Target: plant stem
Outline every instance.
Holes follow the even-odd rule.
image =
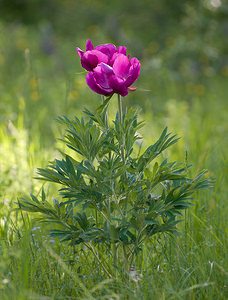
[[[85,246],[92,252],[94,256],[97,260],[98,262],[101,266],[104,271],[109,278],[112,278],[112,276],[106,268],[98,256],[95,250],[91,244],[84,242]]]
[[[123,242],[123,246],[124,262],[124,272],[127,279],[129,275],[129,266],[128,257],[126,249],[126,246]]]
[[[134,257],[134,250],[131,256],[130,265],[130,269],[133,263]]]
[[[113,263],[115,270],[114,275],[115,273],[115,279],[117,276],[117,269],[116,271],[117,265],[117,246],[114,242],[113,244]]]
[[[122,105],[122,100],[121,95],[118,94],[118,100],[119,116],[121,126],[123,124],[123,120]],[[124,146],[123,135],[121,130],[120,128],[121,134],[121,144],[120,146],[122,159],[124,166],[125,164],[124,148]]]
[[[109,129],[108,116],[107,110],[106,109],[105,117],[106,129],[108,130]],[[102,96],[103,104],[105,100],[105,96]]]
[[[122,100],[121,95],[118,94],[118,102],[119,114],[120,122],[122,125]]]
[[[122,104],[122,100],[121,95],[118,94],[118,104],[119,112],[120,126],[124,125],[123,124],[123,119]],[[125,161],[124,146],[125,143],[123,134],[121,129],[120,127],[121,143],[120,147],[122,160],[123,161],[123,165],[125,165]],[[127,212],[128,202],[128,195],[126,195],[125,210],[125,216]],[[125,172],[125,178],[127,182],[127,172]]]

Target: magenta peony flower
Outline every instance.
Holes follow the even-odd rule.
[[[137,79],[140,73],[140,63],[138,59],[134,58],[130,59],[130,55],[126,57],[126,47],[119,46],[116,50],[116,45],[110,44],[100,45],[94,48],[91,41],[88,39],[86,46],[86,52],[83,52],[80,48],[76,48],[79,55],[81,59],[81,64],[86,70],[90,71],[86,77],[86,81],[88,85],[93,91],[102,95],[107,96],[116,93],[126,97],[129,91],[133,91],[137,89],[131,86]]]

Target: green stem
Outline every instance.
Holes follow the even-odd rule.
[[[121,125],[123,120],[122,119],[122,100],[121,95],[118,94],[118,101],[119,115]]]
[[[107,131],[109,128],[108,118],[108,114],[106,110],[105,119],[106,127]],[[102,100],[104,104],[105,98],[105,96],[102,96]]]
[[[97,260],[98,262],[101,266],[104,271],[109,278],[112,278],[112,276],[106,268],[98,256],[95,250],[91,244],[84,242],[85,246],[92,252],[94,256]]]
[[[119,116],[121,126],[123,124],[123,120],[122,105],[122,100],[121,95],[118,94],[118,100]],[[120,146],[122,159],[124,166],[125,164],[124,148],[124,144],[122,130],[121,133],[121,144]]]
[[[108,114],[108,113],[106,109],[105,118],[106,129],[107,133],[109,129]],[[108,155],[109,159],[110,162],[111,159],[111,150]],[[103,104],[105,100],[105,96],[102,96]]]
[[[134,255],[134,248],[131,256],[130,265],[130,269],[133,263]]]
[[[117,246],[114,242],[113,244],[113,263],[115,270],[114,275],[115,273],[115,279],[117,276],[117,268],[116,270],[117,266]]]
[[[113,197],[114,195],[114,200],[117,206],[117,208],[122,218],[124,218],[124,215],[119,205],[119,200],[117,198],[115,191],[115,190],[112,186]]]
[[[112,224],[110,217],[110,213],[109,216],[106,216],[101,210],[100,212],[101,214],[109,224],[113,225],[113,222]],[[109,203],[108,204],[109,206]]]
[[[124,271],[126,278],[129,277],[129,270],[130,272],[129,268],[128,257],[126,247],[126,246],[123,242],[123,246],[124,262]]]
[[[118,94],[118,103],[119,113],[120,125],[123,125],[123,119],[122,104],[122,100],[121,95]],[[120,128],[121,139],[121,143],[120,147],[122,160],[123,161],[123,165],[125,165],[125,161],[124,146],[125,143],[123,133],[122,135],[122,131]],[[126,215],[128,207],[128,195],[126,195],[125,210],[125,215]],[[125,172],[125,178],[127,181],[127,172]]]

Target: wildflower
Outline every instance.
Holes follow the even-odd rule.
[[[81,59],[81,63],[84,68],[89,72],[86,77],[86,81],[89,87],[95,92],[102,95],[107,96],[111,95],[115,93],[125,96],[130,92],[136,91],[136,88],[131,86],[137,79],[140,73],[140,63],[138,59],[134,57],[130,59],[130,55],[126,56],[127,47],[120,46],[116,49],[116,45],[110,44],[100,45],[94,48],[92,42],[88,39],[86,47],[86,52],[83,52],[80,48],[76,48],[79,55]]]
[[[34,227],[34,229],[33,227],[31,231],[35,231],[40,230],[40,227]]]

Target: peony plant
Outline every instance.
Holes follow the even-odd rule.
[[[160,159],[163,152],[178,141],[177,136],[169,134],[166,127],[158,139],[144,150],[136,144],[140,137],[137,132],[143,126],[143,122],[139,122],[137,112],[132,107],[123,111],[122,100],[129,92],[137,89],[132,86],[140,75],[140,63],[138,59],[127,54],[127,48],[121,46],[117,48],[112,44],[99,45],[95,48],[89,39],[86,45],[86,51],[76,48],[80,58],[82,67],[87,71],[86,80],[89,87],[96,93],[103,95],[103,101],[94,113],[85,109],[85,116],[79,120],[76,116],[72,121],[65,116],[58,118],[60,123],[66,127],[66,133],[64,141],[71,150],[71,155],[64,154],[62,160],[56,159],[46,168],[38,169],[39,179],[60,185],[59,199],[53,199],[53,206],[48,200],[43,189],[41,196],[23,196],[18,199],[19,209],[37,214],[36,220],[49,223],[50,236],[67,243],[71,246],[84,245],[93,256],[98,266],[107,277],[116,277],[119,272],[129,277],[136,263],[137,256],[141,253],[147,241],[157,234],[177,235],[177,216],[191,206],[195,192],[211,185],[209,180],[205,178],[207,171],[201,171],[193,178],[189,178],[187,170],[191,167],[185,164]],[[118,101],[118,110],[112,123],[108,121],[108,111],[110,103],[116,93]]]

